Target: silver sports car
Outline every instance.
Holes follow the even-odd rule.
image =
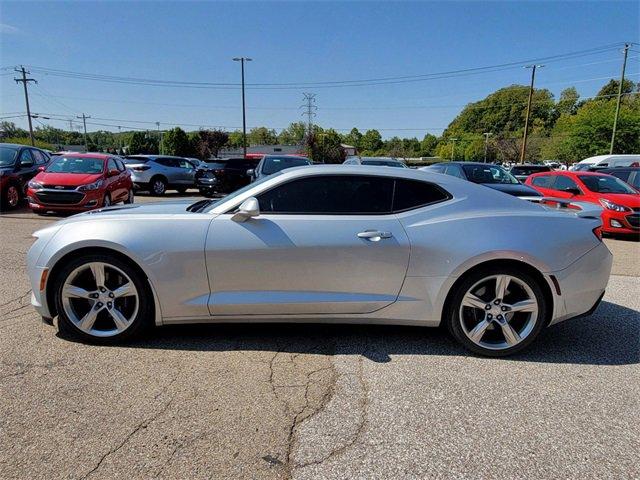
[[[219,200],[122,206],[78,214],[35,233],[37,240],[27,254],[33,305],[46,320],[58,316],[58,327],[91,342],[112,343],[140,333],[146,326],[202,322],[338,322],[416,325],[433,327],[443,324],[467,348],[483,355],[506,355],[527,347],[545,326],[592,312],[602,298],[610,273],[612,256],[599,237],[600,212],[550,209],[450,176],[407,169],[337,165],[293,168],[271,175]]]

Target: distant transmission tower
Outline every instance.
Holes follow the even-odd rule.
[[[306,110],[301,114],[307,116],[307,134],[310,138],[313,133],[313,118],[316,114],[317,107],[315,104],[315,94],[311,93],[303,93],[303,99],[305,103],[299,108],[303,108]]]

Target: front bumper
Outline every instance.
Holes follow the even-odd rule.
[[[29,188],[27,192],[27,198],[30,208],[35,212],[58,211],[66,211],[77,212],[89,210],[101,207],[104,200],[105,191],[101,189],[87,191],[69,190],[62,190],[42,189],[36,190]]]
[[[561,291],[561,295],[555,295],[555,305],[553,318],[550,324],[554,324],[575,317],[588,315],[590,311],[595,307],[603,295],[609,279],[612,265],[613,256],[604,243],[599,244],[571,265],[565,269],[551,273],[557,280]]]
[[[607,233],[620,234],[640,234],[640,211],[624,212],[618,212],[610,210],[603,210],[602,215],[602,219],[603,223],[602,230]]]

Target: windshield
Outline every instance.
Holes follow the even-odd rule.
[[[18,149],[9,147],[0,147],[0,166],[3,167],[12,166],[15,161]]]
[[[262,172],[266,175],[270,175],[285,169],[300,166],[308,165],[311,163],[306,158],[298,157],[267,157],[264,161]]]
[[[573,167],[573,171],[586,171],[590,168],[594,166],[594,164],[584,163],[586,164],[577,164]]]
[[[194,212],[201,212],[205,209],[214,208],[238,196],[260,184],[281,174],[283,172],[277,172],[269,176],[264,176],[254,182],[249,184],[244,187],[237,190],[226,196],[216,200],[203,200],[196,202],[188,207],[187,206],[187,211]]]
[[[612,176],[598,175],[579,175],[579,178],[590,191],[598,193],[636,194],[639,193],[624,182],[617,178]]]
[[[90,157],[55,157],[47,168],[45,172],[54,173],[94,174],[99,174],[103,172],[104,164],[104,160]]]
[[[520,183],[516,178],[501,167],[496,165],[461,165],[464,171],[468,180],[474,183],[483,184],[516,184]]]
[[[401,163],[396,161],[390,160],[363,160],[362,163],[363,165],[376,166],[383,166],[398,167],[402,168],[405,166]]]

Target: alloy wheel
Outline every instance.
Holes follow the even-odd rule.
[[[493,350],[505,350],[516,346],[526,339],[532,332],[538,320],[539,305],[533,290],[526,282],[514,276],[503,274],[488,276],[477,282],[464,294],[459,311],[459,320],[465,335],[474,343],[483,348]]]
[[[7,193],[7,197],[8,205],[12,208],[16,207],[18,205],[19,201],[19,194],[18,189],[14,186],[12,185],[8,187]]]
[[[91,262],[80,266],[71,272],[66,279],[62,287],[61,294],[62,306],[67,317],[78,329],[87,334],[96,337],[108,337],[120,334],[132,324],[138,312],[139,306],[139,299],[138,292],[132,279],[120,269],[110,264],[101,262]]]
[[[165,192],[165,185],[163,181],[158,179],[154,181],[153,186],[153,190],[154,194],[161,195]]]

